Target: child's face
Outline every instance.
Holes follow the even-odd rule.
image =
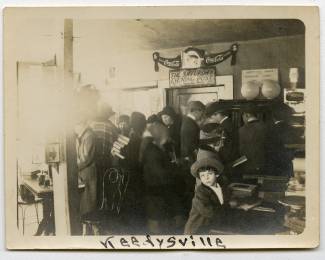
[[[211,169],[212,170],[207,170],[201,171],[199,172],[199,176],[202,183],[207,186],[212,186],[216,184],[217,175],[215,171]]]

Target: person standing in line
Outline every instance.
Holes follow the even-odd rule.
[[[161,112],[159,114],[162,122],[168,129],[171,140],[174,144],[175,150],[175,152],[178,159],[180,155],[180,135],[181,121],[176,113],[173,108],[169,106],[165,106]]]
[[[238,134],[234,127],[231,119],[229,116],[228,106],[219,102],[214,102],[207,107],[206,111],[206,115],[209,122],[213,123],[217,123],[222,136],[222,144],[219,149],[218,153],[223,164],[225,165],[232,162],[238,158]]]
[[[202,102],[198,101],[190,101],[188,104],[188,112],[182,121],[180,137],[181,137],[181,170],[184,181],[179,190],[183,193],[183,202],[185,213],[185,219],[190,211],[191,205],[191,201],[194,195],[195,179],[190,173],[190,169],[191,165],[195,162],[200,140],[200,126],[204,120],[205,106]]]
[[[97,106],[97,113],[94,119],[90,124],[90,126],[93,131],[95,135],[96,153],[95,157],[97,170],[97,193],[98,200],[97,202],[99,210],[102,205],[104,197],[103,190],[103,181],[104,175],[107,170],[112,167],[114,163],[111,151],[113,144],[117,139],[118,135],[118,130],[116,126],[109,120],[115,113],[112,109],[110,105],[104,102],[100,101]]]
[[[179,227],[179,223],[182,219],[182,209],[179,197],[176,191],[177,189],[175,179],[175,168],[166,149],[166,145],[169,139],[168,130],[162,123],[154,122],[149,128],[153,141],[149,143],[145,149],[143,156],[143,164],[145,199],[145,208],[147,224],[147,227],[149,234],[159,235],[177,232],[177,227]]]
[[[84,115],[80,115],[80,117],[75,127],[75,132],[77,136],[76,141],[77,164],[78,170],[78,184],[80,191],[80,209],[81,221],[90,217],[96,211],[97,207],[97,176],[95,158],[96,150],[95,141],[95,137],[94,133],[88,125],[88,121]],[[95,228],[95,234],[98,234],[98,228]]]
[[[241,171],[243,175],[261,175],[265,174],[266,148],[266,137],[267,131],[266,124],[258,119],[257,114],[257,109],[254,105],[250,103],[242,108],[242,116],[244,124],[239,130],[239,150],[240,156],[246,156],[247,160],[241,167]]]
[[[122,149],[122,153],[125,157],[125,159],[119,161],[120,168],[125,172],[128,179],[128,183],[122,208],[120,218],[124,228],[123,233],[128,234],[138,234],[143,232],[144,221],[143,218],[144,213],[143,204],[143,174],[139,160],[140,147],[142,140],[142,136],[146,126],[146,119],[145,115],[139,112],[132,112],[130,119],[130,130],[129,137],[130,139],[128,145]]]
[[[272,117],[268,125],[267,135],[266,140],[266,171],[267,175],[274,175],[281,176],[289,178],[293,176],[293,165],[292,161],[294,158],[294,152],[286,148],[286,144],[290,143],[292,138],[294,138],[294,131],[290,126],[288,122],[293,113],[293,109],[287,105],[281,102],[277,102],[271,105],[271,109]]]
[[[125,114],[121,115],[120,114],[118,121],[118,125],[119,133],[123,135],[128,137],[129,136],[130,128],[130,117],[127,115],[123,115]]]
[[[143,155],[147,145],[153,141],[153,138],[149,130],[153,123],[159,123],[160,121],[159,117],[155,114],[153,114],[149,116],[147,120],[146,127],[145,131],[143,132],[142,139],[139,151],[139,162],[142,167],[143,158]]]

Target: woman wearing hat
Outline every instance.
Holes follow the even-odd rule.
[[[180,132],[181,124],[180,119],[172,107],[168,106],[167,106],[163,108],[163,109],[159,114],[160,117],[162,122],[168,129],[169,135],[174,144],[175,150],[177,157],[181,156],[180,155]]]
[[[201,184],[197,186],[194,197],[192,201],[192,208],[189,215],[189,218],[185,226],[184,234],[207,234],[212,227],[220,226],[225,220],[225,210],[228,203],[228,191],[227,193],[225,182],[222,175],[224,167],[221,162],[217,160],[214,153],[206,150],[199,150],[197,157],[197,161],[192,165],[191,170],[192,175],[201,181]]]

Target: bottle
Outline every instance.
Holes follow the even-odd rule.
[[[289,76],[291,88],[291,90],[295,90],[297,87],[297,85],[299,77],[299,72],[298,68],[290,68],[289,72]]]

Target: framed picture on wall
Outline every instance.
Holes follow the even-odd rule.
[[[60,162],[60,144],[58,143],[53,143],[51,144],[47,144],[45,150],[45,157],[46,163],[56,163]]]

